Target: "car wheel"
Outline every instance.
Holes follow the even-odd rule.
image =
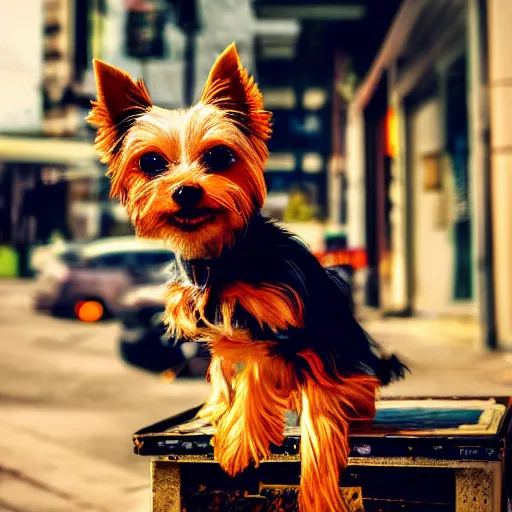
[[[197,357],[188,361],[188,369],[191,377],[200,378],[205,378],[207,374],[210,362],[209,358],[203,357]]]
[[[152,338],[150,337],[138,343],[128,343],[121,341],[119,345],[119,349],[121,357],[126,363],[153,373],[161,373],[171,368],[175,368],[181,366],[184,360],[181,351],[175,347],[167,348],[163,347]]]

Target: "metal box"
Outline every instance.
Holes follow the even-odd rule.
[[[383,399],[378,403],[377,414],[374,422],[355,422],[351,427],[349,465],[343,475],[340,488],[351,511],[381,512],[402,511],[512,512],[511,398],[480,398],[437,398]],[[214,461],[211,440],[213,429],[208,423],[196,417],[199,407],[138,431],[134,436],[135,453],[151,457],[152,512],[194,512],[219,511],[284,512],[297,510],[297,495],[300,473],[298,417],[293,414],[288,415],[284,445],[273,447],[271,457],[257,468],[250,468],[235,478],[229,478]]]

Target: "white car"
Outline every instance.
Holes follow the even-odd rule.
[[[135,283],[143,281],[150,272],[169,264],[174,258],[174,254],[161,242],[129,237],[116,237],[102,239],[76,246],[65,246],[57,249],[40,261],[34,303],[35,309],[68,316],[73,315],[84,321],[95,321],[106,317],[115,316],[118,309],[121,296]]]

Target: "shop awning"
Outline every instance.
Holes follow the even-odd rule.
[[[435,70],[446,57],[453,59],[464,53],[467,44],[465,0],[438,0],[434,2],[427,0],[404,0],[392,23],[379,52],[363,82],[356,92],[351,105],[352,109],[360,110],[364,109],[372,97],[386,71],[395,64],[389,76],[394,95],[401,98],[406,97],[419,85],[425,85],[427,72]]]
[[[369,101],[378,85],[384,72],[397,57],[404,46],[413,28],[420,17],[421,13],[428,6],[428,0],[405,0],[396,15],[391,27],[388,32],[379,52],[363,82],[357,90],[354,98],[352,102],[352,108],[363,110]]]
[[[50,138],[27,138],[19,136],[4,136],[0,135],[0,162],[17,163],[35,163],[53,165],[71,165],[75,166],[88,165],[98,161],[98,156],[91,142]]]
[[[366,0],[359,2],[353,0],[349,2],[342,2],[336,0],[254,0],[253,7],[258,18],[315,20],[338,21],[356,20],[363,18],[366,12]]]

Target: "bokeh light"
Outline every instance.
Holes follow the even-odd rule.
[[[75,305],[75,313],[78,319],[83,322],[92,323],[96,322],[102,319],[104,315],[104,307],[100,302],[96,301],[81,301]]]

